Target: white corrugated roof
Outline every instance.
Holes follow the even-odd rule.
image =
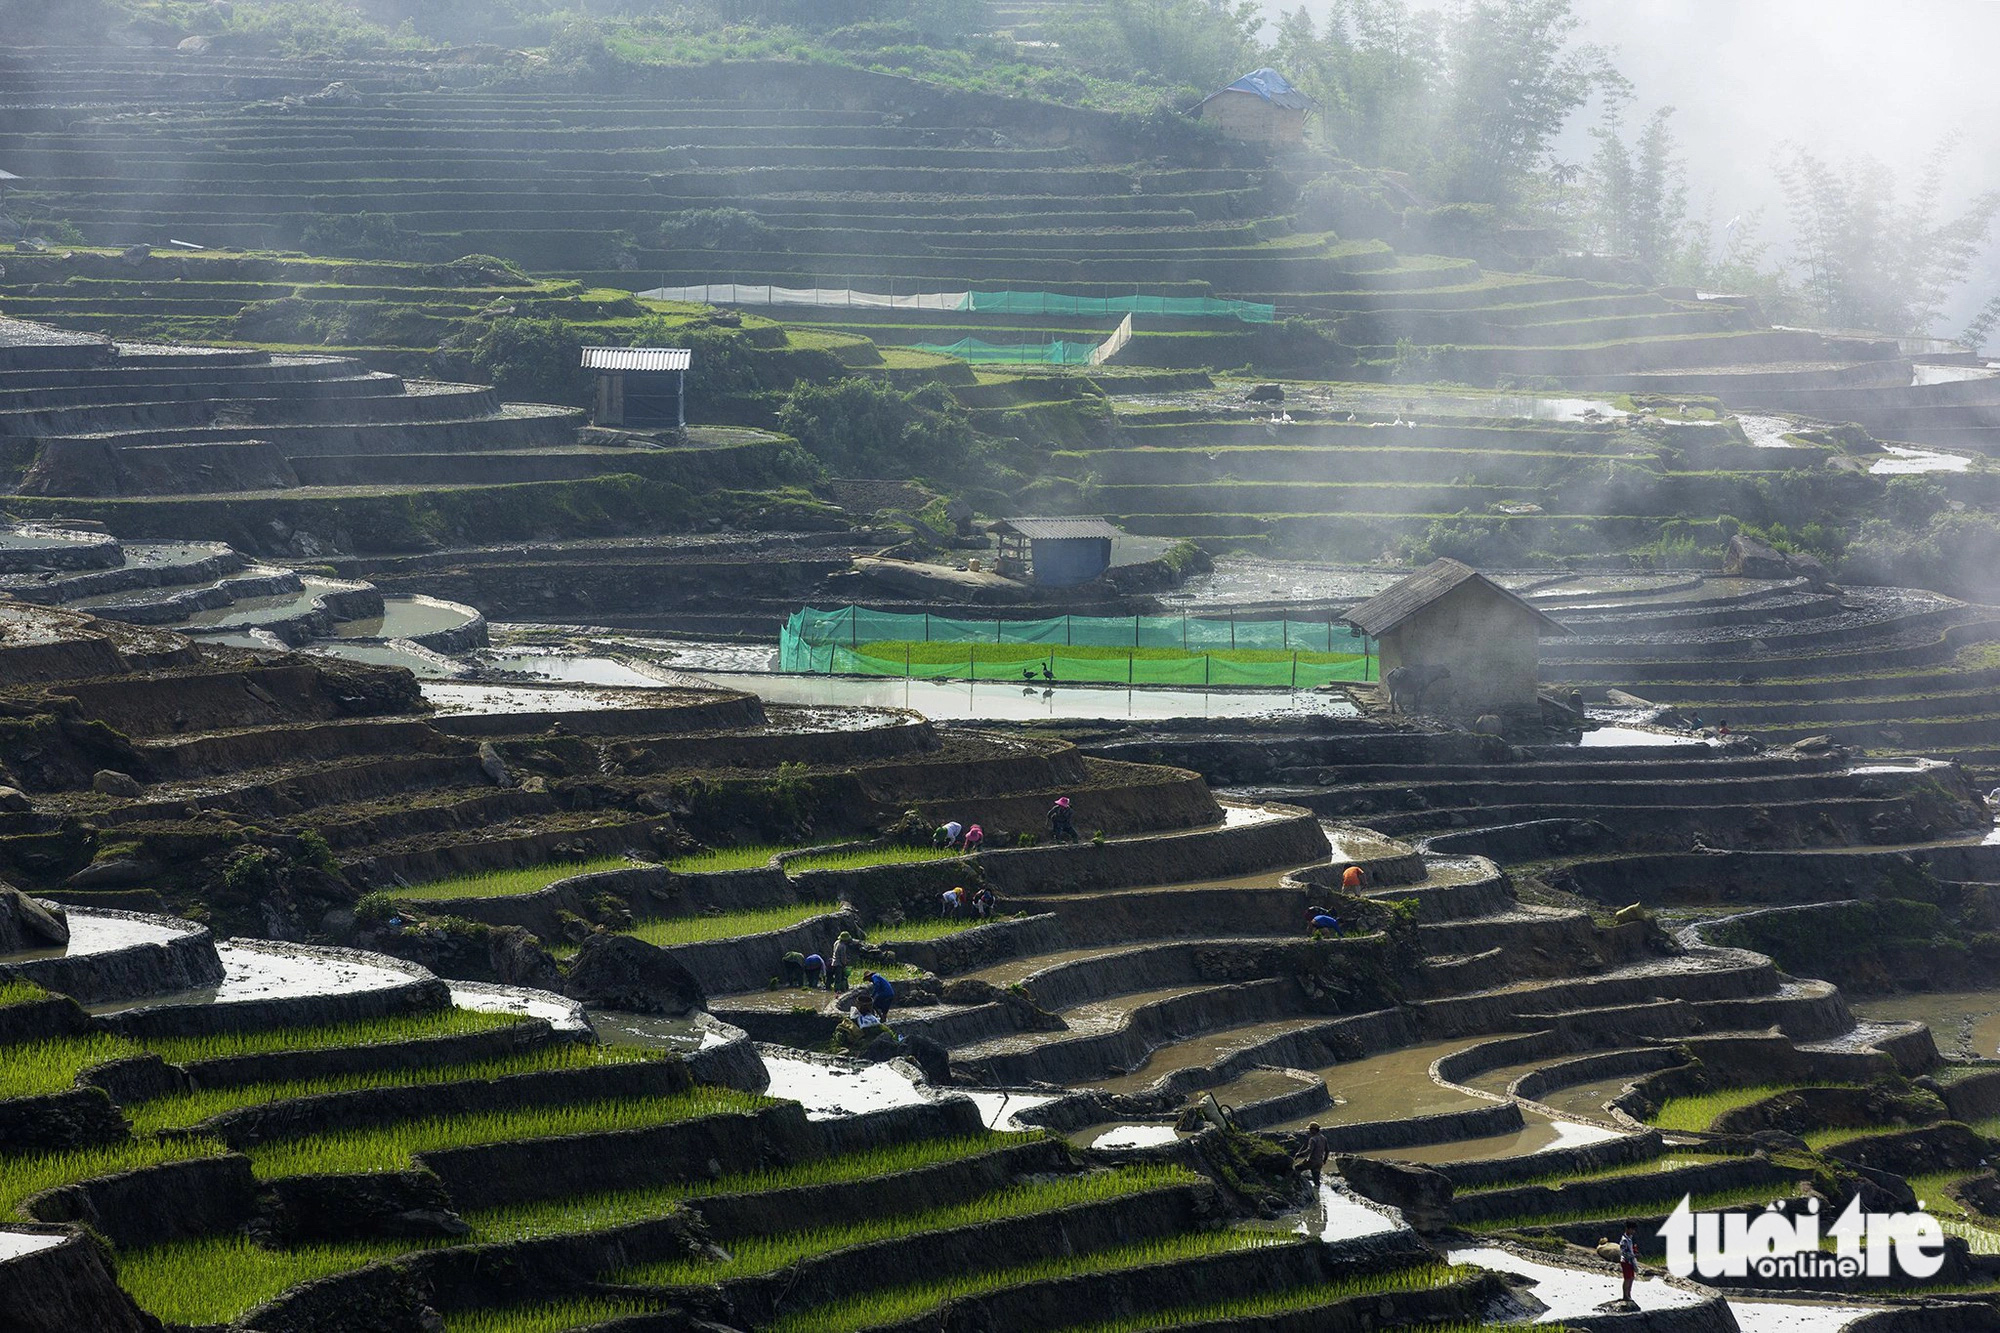
[[[593,347],[582,348],[582,367],[586,369],[621,371],[685,371],[691,367],[691,350],[683,348],[619,347]]]
[[[996,526],[1009,530],[1031,540],[1055,540],[1116,538],[1119,534],[1117,529],[1100,517],[1055,517],[1051,518],[1015,518],[1003,520]]]

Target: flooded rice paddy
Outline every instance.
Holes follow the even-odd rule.
[[[1150,1148],[1174,1143],[1181,1137],[1173,1125],[1133,1123],[1094,1126],[1071,1135],[1070,1139],[1077,1147],[1105,1150]]]
[[[582,1005],[565,997],[550,992],[519,987],[452,980],[448,982],[453,1003],[458,1008],[482,1012],[505,1013],[546,1020],[559,1031],[589,1031]]]
[[[70,909],[66,914],[71,938],[65,946],[11,953],[0,956],[7,963],[99,955],[119,950],[151,945],[164,945],[176,939],[196,933],[200,928],[192,923],[180,922],[160,917]]]
[[[928,1099],[909,1077],[893,1065],[849,1066],[783,1054],[779,1047],[760,1047],[770,1079],[766,1092],[771,1097],[797,1101],[804,1106],[808,1119],[823,1120],[863,1114],[895,1107],[920,1105]]]
[[[413,638],[461,628],[478,619],[478,612],[469,607],[425,596],[385,597],[383,615],[342,622],[335,627],[335,636],[347,639],[376,639],[387,640]]]
[[[0,1263],[52,1248],[63,1243],[69,1237],[59,1233],[36,1233],[5,1230],[0,1230]]]
[[[1932,450],[1893,445],[1883,445],[1884,451],[1891,456],[1874,461],[1869,470],[1873,475],[1903,475],[1942,472],[1962,472],[1969,468],[1972,460],[1967,456]]]
[[[1858,1018],[1879,1022],[1922,1021],[1929,1026],[1939,1051],[1946,1056],[1987,1059],[2000,1058],[2000,990],[1954,991],[1867,997],[1849,997],[1849,1008]]]
[[[1399,1221],[1381,1208],[1367,1204],[1339,1188],[1330,1180],[1323,1180],[1312,1202],[1293,1231],[1327,1242],[1350,1240],[1408,1229]]]
[[[415,972],[368,963],[362,957],[341,951],[263,940],[228,940],[215,945],[225,973],[220,985],[90,1007],[92,1013],[107,1014],[143,1007],[226,1004],[250,1001],[362,993],[405,985],[412,981]]]
[[[1028,1093],[1012,1091],[961,1090],[961,1094],[973,1101],[979,1108],[984,1123],[988,1129],[1010,1132],[1024,1132],[1032,1130],[1034,1126],[1022,1123],[1018,1118],[1023,1114],[1056,1100],[1056,1094]]]

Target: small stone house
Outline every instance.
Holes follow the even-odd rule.
[[[1198,106],[1198,118],[1231,138],[1279,145],[1304,143],[1307,117],[1314,105],[1313,99],[1294,88],[1279,72],[1267,67],[1246,75],[1209,96]]]
[[[1431,692],[1425,706],[1468,715],[1538,708],[1538,647],[1541,637],[1569,634],[1567,628],[1461,561],[1442,558],[1348,611],[1344,621],[1378,641],[1382,679],[1399,666],[1448,668],[1451,678]]]

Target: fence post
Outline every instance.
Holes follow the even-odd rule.
[[[1073,642],[1072,635],[1072,616],[1066,612],[1065,619],[1065,642],[1066,646],[1071,646]]]
[[[1136,648],[1128,653],[1128,687],[1134,683],[1134,665],[1136,653]]]
[[[1135,613],[1133,620],[1133,645],[1135,649],[1139,646],[1140,638],[1140,615]]]
[[[931,642],[931,617],[930,613],[925,613],[924,617],[925,637],[925,643]]]
[[[1212,654],[1204,653],[1204,684],[1206,688],[1211,682]]]
[[[1233,651],[1236,647],[1236,617],[1233,607],[1230,614],[1230,645]]]
[[[1298,662],[1298,656],[1295,651],[1292,655],[1292,674],[1291,687],[1294,692],[1297,688]]]
[[[968,645],[969,651],[968,679],[976,682],[976,641],[969,641]]]
[[[911,651],[910,646],[906,643],[905,647],[906,667],[906,680],[911,677]]]
[[[1183,616],[1183,650],[1186,651],[1188,647],[1188,618],[1184,609]]]

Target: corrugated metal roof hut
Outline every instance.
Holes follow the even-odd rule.
[[[606,426],[660,427],[685,425],[685,373],[691,366],[692,350],[683,348],[625,347],[592,347],[582,348],[582,367],[597,372],[595,423]]]
[[[1568,635],[1568,629],[1513,593],[1460,561],[1442,558],[1348,611],[1345,621],[1378,641],[1382,679],[1400,667],[1449,671],[1449,681],[1429,693],[1429,705],[1449,699],[1452,711],[1479,713],[1535,708],[1538,688],[1538,642],[1542,636]]]
[[[1000,537],[1000,573],[1031,569],[1033,582],[1041,586],[1064,587],[1085,583],[1102,575],[1110,567],[1112,542],[1118,535],[1117,529],[1100,517],[1081,518],[1017,518],[1000,521],[995,528]]]
[[[1258,142],[1293,144],[1304,142],[1306,117],[1315,104],[1312,98],[1294,88],[1277,70],[1266,67],[1249,73],[1205,99],[1198,107],[1199,118],[1229,137]]]

